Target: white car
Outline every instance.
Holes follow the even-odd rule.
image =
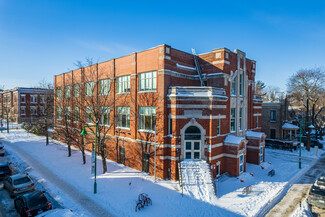
[[[77,217],[71,210],[67,209],[52,209],[54,210],[50,210],[36,216],[37,217]]]
[[[0,156],[4,156],[5,154],[5,150],[3,145],[1,143],[0,146]]]

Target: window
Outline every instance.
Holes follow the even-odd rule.
[[[130,76],[121,76],[123,77],[118,77],[117,80],[117,93],[129,93],[130,91]]]
[[[68,121],[72,120],[71,119],[71,107],[69,106],[68,105],[65,109],[65,119]]]
[[[124,128],[130,128],[130,107],[117,107],[117,127]]]
[[[85,119],[86,123],[93,123],[93,108],[90,106],[86,106],[85,109]]]
[[[80,117],[80,108],[79,107],[75,107],[74,110],[74,122],[78,122]]]
[[[235,108],[231,108],[231,125],[230,123],[231,127],[231,131],[234,132],[236,131],[236,109]]]
[[[61,87],[58,87],[56,91],[57,98],[61,98],[62,96],[62,91]]]
[[[85,84],[85,90],[86,96],[93,96],[94,88],[94,82],[89,82]]]
[[[276,111],[275,110],[271,110],[270,113],[270,120],[272,121],[276,121]]]
[[[46,115],[45,111],[45,108],[46,107],[42,106],[40,108],[41,115],[44,115],[42,116]]]
[[[57,120],[61,120],[62,118],[62,108],[58,106],[57,105],[56,112],[56,116]]]
[[[256,116],[256,128],[260,127],[259,126],[259,116]]]
[[[139,107],[139,129],[146,130],[148,130],[155,131],[156,125],[156,107],[145,106],[143,107]]]
[[[71,86],[65,86],[65,98],[70,98],[71,96]]]
[[[31,103],[37,103],[37,95],[31,95]]]
[[[237,77],[235,77],[232,82],[231,87],[231,95],[237,95]]]
[[[170,135],[174,134],[172,133],[173,127],[173,122],[172,118],[169,118],[168,121],[168,134]]]
[[[274,129],[270,129],[270,137],[271,139],[275,139],[276,137],[276,130]]]
[[[20,109],[20,113],[21,115],[25,115],[26,113],[26,107],[25,106],[21,106]]]
[[[74,87],[74,95],[75,97],[79,97],[79,84],[75,84]]]
[[[110,118],[109,114],[110,116],[110,107],[104,106],[106,107],[101,107],[101,115],[100,124],[107,125],[109,125]]]
[[[37,115],[37,107],[33,106],[32,107],[31,105],[30,110],[31,115]]]
[[[41,95],[41,103],[43,103],[44,105],[45,101],[45,96],[43,95]]]
[[[152,72],[141,73],[139,76],[139,90],[142,91],[147,91],[156,90],[156,71],[152,71]]]
[[[25,103],[26,101],[26,96],[25,95],[21,95],[21,103]]]
[[[260,147],[260,163],[264,162],[263,161],[263,147]]]
[[[239,115],[239,130],[243,130],[243,108],[240,108]]]
[[[240,90],[240,96],[243,96],[244,94],[244,75],[242,72],[240,75],[240,87],[239,92]]]
[[[217,119],[217,135],[220,135],[221,125],[221,120],[219,119]]]
[[[242,155],[244,154],[240,155],[239,160],[239,173],[242,173],[244,170],[244,155]]]
[[[100,80],[99,83],[99,95],[108,95],[110,90],[110,86],[109,79],[102,79],[104,80]]]

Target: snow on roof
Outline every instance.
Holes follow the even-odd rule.
[[[295,125],[289,123],[285,123],[282,127],[282,129],[299,129],[299,127]]]
[[[246,139],[242,137],[232,136],[234,135],[229,135],[225,138],[224,143],[239,144],[243,141],[241,140],[245,140]]]
[[[247,131],[246,133],[246,137],[251,137],[260,138],[265,134],[261,132]]]

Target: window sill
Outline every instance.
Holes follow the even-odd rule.
[[[148,130],[140,129],[137,131],[140,132],[150,133],[154,134],[156,132],[152,130]]]
[[[131,93],[129,92],[123,92],[119,93],[115,93],[118,95],[126,95]]]
[[[116,127],[117,129],[130,130],[130,128],[124,127]]]
[[[138,91],[138,93],[154,93],[158,91],[156,90],[147,90],[143,91]]]

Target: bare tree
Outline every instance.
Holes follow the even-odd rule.
[[[309,118],[311,117],[311,121],[314,126],[319,130],[321,126],[322,119],[320,115],[324,109],[325,87],[325,72],[323,68],[309,68],[305,69],[302,69],[290,77],[288,81],[288,92],[293,100],[293,103],[300,105],[304,105],[306,109],[306,122],[309,122]],[[310,148],[310,142],[308,142],[307,147],[308,151]],[[308,132],[308,141],[310,140]],[[311,109],[311,116],[309,110]],[[309,132],[308,128],[305,130]]]

